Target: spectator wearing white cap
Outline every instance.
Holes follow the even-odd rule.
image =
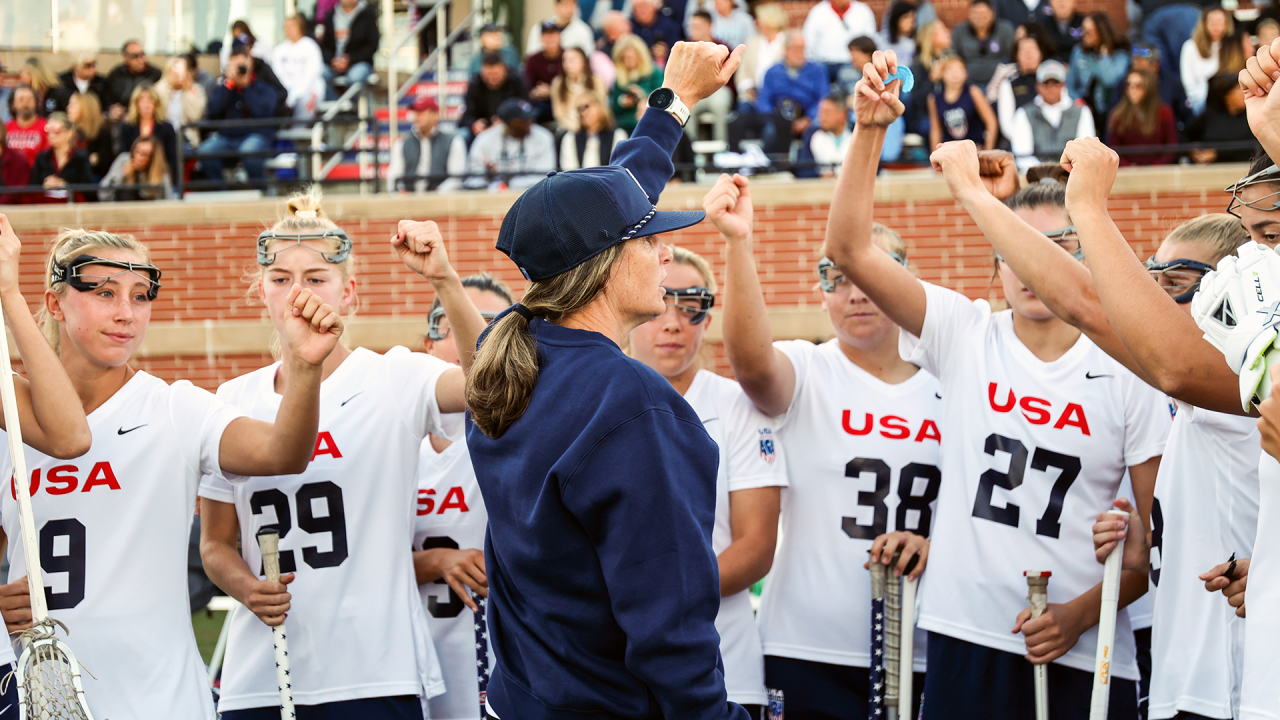
[[[414,125],[409,133],[398,137],[392,151],[387,176],[388,187],[399,192],[449,191],[461,187],[461,177],[466,173],[467,151],[463,138],[439,127],[440,114],[438,102],[434,97],[423,96],[415,99],[412,105]]]
[[[1065,89],[1067,70],[1063,64],[1055,60],[1045,60],[1036,71],[1037,96],[1032,102],[1017,110],[1009,138],[1020,171],[1043,162],[1058,162],[1069,140],[1096,136],[1093,118],[1087,107],[1076,105]]]

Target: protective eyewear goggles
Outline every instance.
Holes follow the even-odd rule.
[[[1084,252],[1073,224],[1063,228],[1046,231],[1042,233],[1069,253],[1078,261],[1084,261]],[[997,250],[996,258],[1003,262],[1003,257]]]
[[[1280,168],[1273,164],[1269,168],[1245,177],[1224,189],[1232,195],[1227,212],[1233,216],[1240,217],[1240,210],[1242,206],[1262,211],[1269,211],[1280,210],[1280,200],[1276,200],[1280,194],[1280,190],[1271,193],[1252,201],[1245,201],[1239,196],[1242,190],[1251,186],[1264,183],[1280,183]]]
[[[824,257],[818,262],[818,271],[820,287],[824,292],[831,293],[836,292],[838,285],[849,281],[830,260]],[[895,252],[886,252],[892,259],[904,267],[908,266],[907,259]]]
[[[1176,259],[1166,262],[1157,262],[1153,256],[1144,263],[1152,278],[1179,304],[1185,304],[1191,302],[1205,275],[1214,269],[1212,265],[1189,259]]]
[[[119,275],[132,273],[147,281],[148,285],[146,296],[149,302],[157,298],[160,287],[161,272],[155,265],[148,263],[137,263],[107,259],[89,255],[80,255],[60,265],[56,264],[52,268],[51,283],[65,282],[77,291],[86,292],[98,289]],[[104,274],[100,272],[85,272],[86,266],[117,268],[118,272]]]
[[[313,233],[278,233],[271,231],[265,231],[258,236],[257,245],[257,260],[260,265],[265,267],[273,264],[280,251],[296,245],[320,254],[327,263],[339,264],[347,260],[352,249],[352,243],[344,231],[335,228]],[[306,240],[323,240],[325,239],[337,239],[338,249],[326,252],[303,244]],[[274,241],[293,241],[293,246],[269,251],[270,244]]]
[[[715,296],[709,289],[700,286],[677,289],[664,288],[664,302],[669,306],[673,306],[686,315],[691,325],[697,325],[705,320],[709,311],[714,305]]]
[[[447,327],[442,330],[440,326],[441,320],[445,318],[445,310],[441,305],[432,309],[429,314],[427,337],[433,341],[440,341],[449,337],[451,330]],[[481,311],[480,314],[487,323],[493,320],[499,313]]]

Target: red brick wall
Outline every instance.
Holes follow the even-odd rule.
[[[243,274],[254,262],[254,241],[261,225],[241,225],[133,228],[117,226],[111,229],[133,233],[151,247],[154,261],[164,270],[164,288],[153,308],[153,321],[245,320],[262,317],[262,308],[246,301]],[[876,219],[901,232],[909,247],[912,269],[925,280],[950,286],[972,297],[996,296],[1000,289],[990,289],[991,249],[967,215],[950,200],[893,202],[876,206]],[[825,204],[759,207],[756,221],[757,255],[766,301],[773,308],[819,307],[814,269],[825,228],[827,209]],[[428,284],[398,263],[386,243],[394,225],[393,221],[354,221],[343,225],[356,243],[361,316],[415,316],[424,319],[432,298]],[[1179,223],[1206,212],[1221,212],[1226,205],[1220,192],[1178,192],[1113,197],[1110,210],[1142,259],[1150,256],[1162,235]],[[488,269],[520,291],[524,283],[510,261],[493,248],[501,217],[466,217],[440,220],[454,264],[462,274]],[[217,357],[212,365],[202,356],[139,358],[136,365],[169,380],[184,378],[208,388],[270,361],[263,355]],[[35,307],[43,290],[43,258],[52,230],[25,230],[15,223],[26,247],[22,261],[23,291]],[[672,241],[707,257],[721,274],[723,267],[719,238],[708,224],[673,234]],[[720,348],[716,348],[717,370],[727,371]]]

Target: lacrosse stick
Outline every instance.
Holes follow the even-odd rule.
[[[280,716],[282,720],[294,720],[296,716],[294,705],[290,674],[286,631],[283,623],[272,627],[277,680],[280,698]],[[278,547],[279,537],[278,528],[272,524],[259,529],[256,534],[261,553],[265,577],[268,582],[280,583],[279,551]]]
[[[900,556],[896,552],[889,567],[879,562],[872,562],[870,566],[872,594],[872,630],[873,702],[875,706],[874,714],[879,717],[881,707],[887,720],[905,720],[910,717],[910,697],[908,693],[904,712],[901,693],[903,673],[910,674],[910,665],[903,671],[902,636],[902,585],[889,568],[896,565]]]
[[[80,666],[69,646],[55,636],[57,626],[69,633],[64,623],[49,617],[40,561],[40,550],[30,498],[30,490],[7,339],[0,330],[0,402],[3,408],[10,453],[12,459],[24,558],[26,563],[33,625],[19,636],[23,649],[14,673],[19,700],[19,716],[21,720],[92,720],[79,675]]]
[[[1032,620],[1039,617],[1047,610],[1047,589],[1048,581],[1051,575],[1050,571],[1026,571],[1025,574],[1029,590],[1027,598],[1030,604]],[[1047,679],[1047,666],[1043,664],[1033,665],[1036,715],[1036,720],[1049,720],[1048,690]]]
[[[1100,613],[1098,627],[1098,638],[1090,714],[1090,720],[1105,720],[1108,714],[1110,669],[1114,647],[1115,627],[1117,617],[1122,556],[1124,547],[1124,538],[1121,538],[1105,560]],[[1111,510],[1108,514],[1128,517],[1128,513],[1118,510]]]
[[[916,621],[916,595],[918,579],[913,579],[908,576],[918,559],[917,555],[910,563],[901,580],[901,602],[900,643],[902,668],[900,672],[899,701],[898,715],[903,720],[908,720],[912,717],[914,658],[914,636]]]

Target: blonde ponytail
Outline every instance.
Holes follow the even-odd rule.
[[[536,341],[529,331],[529,321],[518,312],[511,312],[494,323],[477,352],[466,381],[466,403],[478,428],[491,438],[500,438],[527,410],[539,373]],[[521,303],[533,314],[551,322],[558,322],[589,305],[604,289],[615,263],[622,255],[627,242],[613,246],[580,265],[550,279],[531,283]],[[641,238],[629,242],[647,241]]]

